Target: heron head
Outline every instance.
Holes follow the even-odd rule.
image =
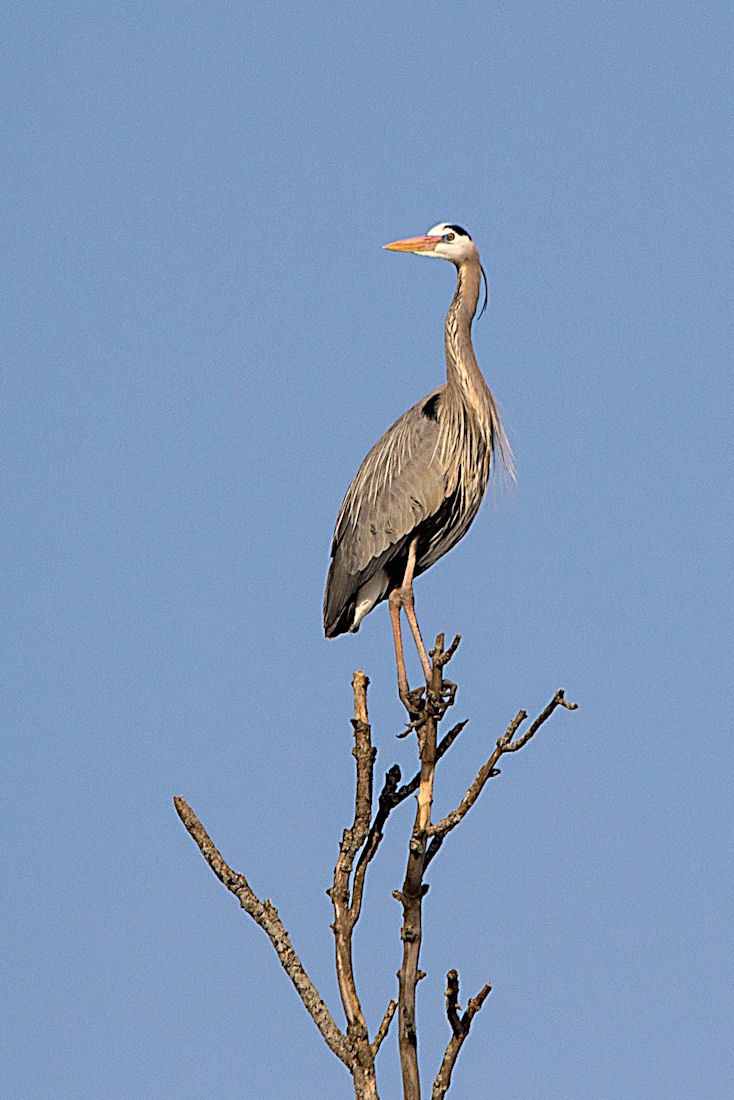
[[[469,260],[479,261],[479,255],[476,246],[467,231],[458,225],[450,223],[439,223],[428,231],[426,235],[396,241],[383,246],[388,250],[413,253],[448,260],[457,266]]]

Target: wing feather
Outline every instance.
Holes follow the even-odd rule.
[[[438,421],[424,414],[423,409],[429,399],[435,397],[435,391],[402,415],[371,449],[359,469],[346,495],[337,520],[334,541],[334,551],[340,551],[347,570],[352,573],[358,572],[413,530],[427,516],[438,510],[445,496],[444,471],[437,461]]]
[[[402,415],[375,444],[363,461],[348,490],[338,515],[332,547],[332,559],[324,602],[325,624],[334,624],[341,619],[358,590],[402,550],[408,537],[425,519],[439,511],[447,494],[445,469],[440,460],[439,436],[441,399],[445,386],[440,386]]]

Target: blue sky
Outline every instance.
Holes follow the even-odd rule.
[[[3,421],[4,820],[7,1034],[3,1080],[15,1097],[348,1097],[349,1077],[323,1045],[261,934],[212,877],[173,813],[171,795],[185,794],[233,865],[276,904],[312,976],[337,1014],[327,887],[351,801],[350,676],[368,670],[378,766],[411,768],[415,747],[393,736],[401,728],[386,609],[377,609],[355,637],[323,640],[319,612],[333,522],[352,473],[380,432],[443,377],[442,323],[454,287],[451,268],[381,251],[381,244],[448,219],[466,226],[479,244],[491,287],[490,312],[475,326],[476,353],[502,409],[519,468],[516,487],[491,494],[466,540],[415,586],[425,634],[462,632],[455,717],[471,719],[438,781],[437,812],[451,808],[516,710],[538,711],[560,685],[580,704],[507,765],[431,868],[420,1001],[421,1061],[428,1079],[448,1038],[441,997],[446,969],[458,967],[465,997],[490,979],[495,987],[459,1059],[454,1093],[514,1099],[731,1096],[731,1016],[731,161],[726,150],[732,11],[724,3],[600,4],[204,5],[187,3],[7,4],[1,79],[6,106]],[[374,1029],[395,986],[400,912],[389,892],[401,882],[407,809],[392,822],[357,939],[362,995]],[[380,1061],[382,1095],[398,1096],[398,1058],[388,1042]]]

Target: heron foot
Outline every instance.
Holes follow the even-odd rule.
[[[401,701],[405,707],[409,717],[409,725],[405,733],[398,736],[406,736],[412,729],[416,721],[422,716],[424,709],[424,705],[425,687],[421,687],[414,689],[399,690],[399,696]]]
[[[441,698],[444,709],[447,709],[454,704],[457,688],[456,683],[445,680],[444,679],[442,682],[441,694]]]

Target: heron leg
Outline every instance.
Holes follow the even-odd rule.
[[[401,589],[396,589],[389,595],[389,608],[392,627],[396,659],[399,697],[408,706],[407,699],[409,688],[406,672],[401,629],[400,614],[402,603]]]
[[[400,603],[404,610],[417,648],[427,683],[429,683],[432,675],[432,669],[420,631],[417,620],[414,607],[413,578],[416,563],[417,547],[417,540],[413,539],[410,543],[405,573],[400,591]]]

